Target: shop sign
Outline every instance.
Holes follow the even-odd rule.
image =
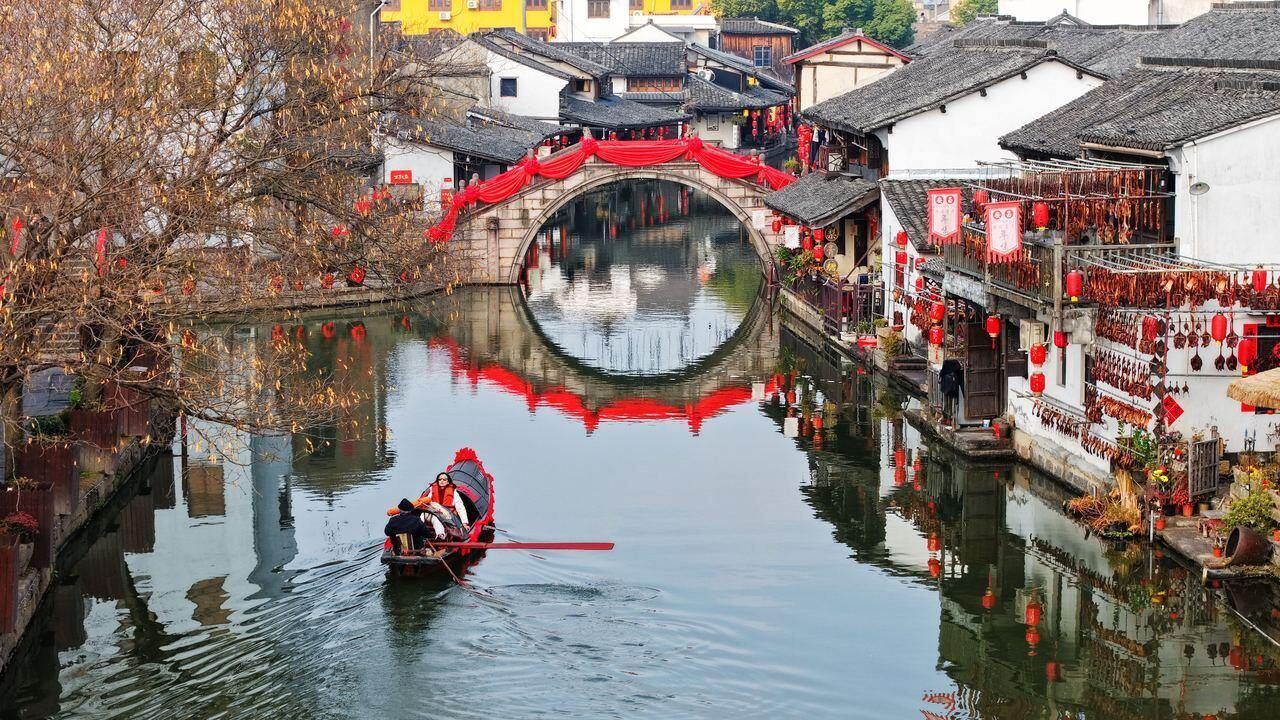
[[[987,257],[988,263],[1002,263],[1016,260],[1022,249],[1022,226],[1021,203],[1017,201],[992,203],[986,205],[986,230],[988,250]]]
[[[411,170],[392,170],[390,173],[390,183],[393,185],[405,185],[413,183]]]

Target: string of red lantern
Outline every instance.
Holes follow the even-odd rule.
[[[509,170],[489,180],[468,186],[454,195],[441,220],[426,232],[427,239],[433,243],[444,243],[452,237],[458,216],[463,209],[481,202],[491,204],[505,201],[520,191],[535,177],[557,180],[567,178],[575,172],[591,157],[623,167],[645,167],[662,164],[680,159],[691,160],[719,177],[730,179],[748,179],[774,190],[784,187],[795,180],[792,175],[762,164],[757,160],[706,145],[697,137],[670,140],[600,141],[586,136],[572,149],[542,159],[527,157]]]

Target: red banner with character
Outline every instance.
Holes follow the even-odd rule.
[[[961,235],[961,203],[962,193],[960,188],[928,189],[928,215],[929,241],[941,245],[959,242]]]
[[[985,205],[987,245],[987,263],[1002,263],[1015,261],[1022,251],[1022,230],[1021,203],[1016,201],[992,203]]]

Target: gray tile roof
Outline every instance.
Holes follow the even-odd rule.
[[[873,83],[815,105],[804,111],[804,116],[820,124],[839,130],[863,134],[931,109],[1025,71],[1044,62],[1061,62],[1082,69],[1043,47],[1035,47],[1033,42],[1031,47],[982,45],[950,48],[947,52],[931,53],[885,76]]]
[[[953,187],[962,187],[970,181],[951,179],[882,179],[879,184],[882,195],[887,202],[915,248],[922,251],[929,247],[927,219],[927,194],[930,189]]]
[[[720,86],[690,73],[686,81],[688,99],[685,107],[690,110],[696,110],[706,112],[729,111],[748,109],[760,109],[789,102],[787,95],[768,90],[759,86],[749,88],[747,92],[740,93]]]
[[[741,57],[709,48],[697,43],[693,43],[688,46],[688,50],[700,55],[709,60],[739,71],[749,76],[754,77],[762,84],[771,89],[793,95],[794,87],[788,83],[781,81],[769,74],[764,73],[762,68],[755,67],[751,61]]]
[[[977,19],[962,27],[946,26],[906,51],[913,57],[921,58],[947,51],[958,41],[962,44],[977,41],[1040,41],[1066,59],[1110,78],[1136,66],[1140,57],[1151,54],[1165,42],[1172,26],[1153,27],[1088,25],[1075,22],[1017,22],[1008,17],[987,16]]]
[[[617,43],[567,42],[554,45],[607,68],[612,75],[624,77],[681,77],[687,72],[683,42],[629,42]]]
[[[1099,87],[1068,104],[1001,138],[1001,145],[1018,153],[1077,158],[1081,142],[1148,150],[1164,150],[1263,117],[1280,114],[1280,70],[1245,70],[1192,66],[1167,66],[1145,65]]]
[[[569,73],[540,61],[536,55],[518,52],[504,44],[495,41],[480,34],[472,34],[471,39],[479,45],[490,51],[514,62],[519,63],[531,68],[560,79],[569,80],[574,77]]]
[[[406,139],[506,164],[514,164],[545,138],[537,134],[495,124],[466,125],[399,116],[388,123],[390,131],[398,136],[403,135]]]
[[[501,126],[526,132],[536,136],[541,140],[568,131],[565,127],[557,124],[539,120],[525,116],[507,113],[495,109],[476,106],[468,111],[473,127],[488,124]]]
[[[560,48],[557,44],[547,43],[509,29],[499,29],[472,35],[473,38],[479,37],[511,47],[517,54],[528,53],[544,59],[563,63],[591,76],[599,81],[610,75],[609,67]]]
[[[758,35],[798,35],[799,30],[785,25],[761,20],[754,17],[748,18],[740,17],[738,18],[722,18],[720,24],[720,33],[725,34]]]
[[[593,102],[562,93],[560,100],[561,119],[585,126],[609,129],[630,129],[673,124],[689,118],[687,114],[670,111],[618,97],[602,98]]]
[[[841,34],[810,46],[796,51],[781,60],[785,63],[790,63],[802,57],[821,52],[844,45],[850,42],[858,40],[884,49],[889,52],[907,57],[912,57],[908,53],[894,49],[883,43],[868,36],[860,30],[847,30]],[[945,30],[951,26],[944,26]],[[938,35],[941,31],[933,34]]]
[[[857,176],[812,172],[789,185],[765,195],[764,201],[766,206],[796,219],[805,224],[824,224],[869,205],[879,199],[879,189],[876,184]]]
[[[1254,2],[1215,3],[1209,12],[1198,16],[1169,31],[1158,46],[1143,54],[1152,57],[1173,57],[1205,60],[1226,59],[1280,62],[1280,1]]]

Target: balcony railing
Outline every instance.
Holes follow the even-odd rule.
[[[868,283],[861,284],[838,281],[824,275],[813,277],[802,275],[792,283],[792,291],[821,314],[825,332],[829,335],[837,337],[843,333],[856,332],[860,323],[869,323],[884,314],[884,292],[881,286]]]

